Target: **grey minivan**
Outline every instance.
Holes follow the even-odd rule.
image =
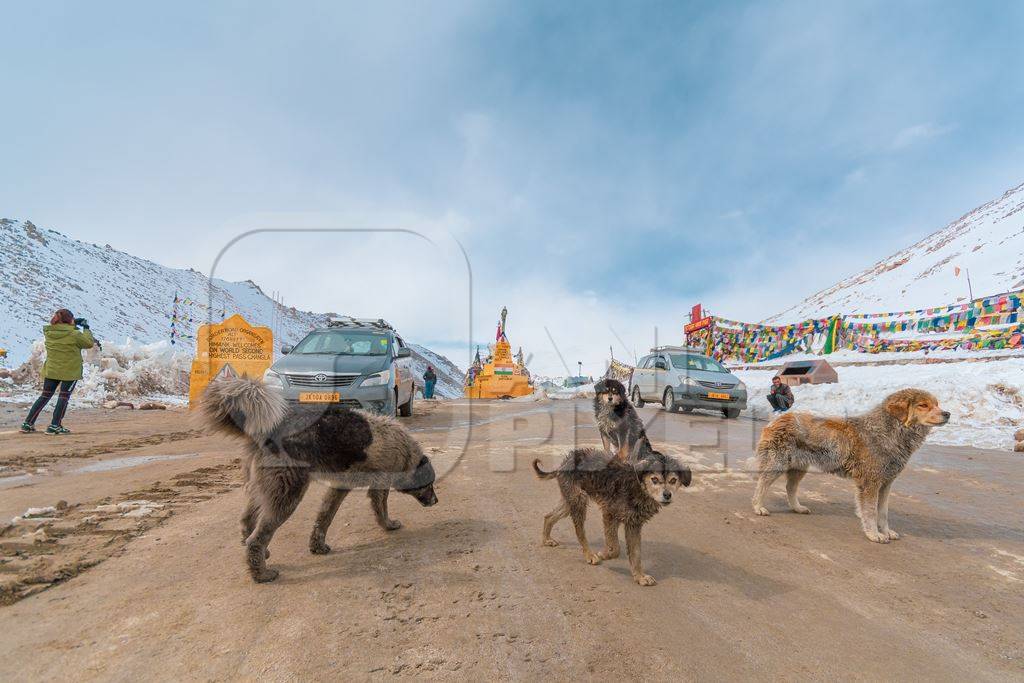
[[[411,352],[397,333],[385,321],[348,318],[331,321],[328,327],[315,329],[293,347],[281,347],[282,356],[264,374],[264,383],[280,391],[289,402],[331,404],[364,409],[387,415],[412,416],[414,383],[410,361]]]
[[[687,413],[696,408],[720,411],[726,418],[736,418],[747,405],[747,392],[745,384],[719,362],[691,348],[666,346],[652,349],[650,354],[640,359],[630,378],[630,395],[634,404],[641,408],[647,401],[660,402],[669,413],[681,409]]]

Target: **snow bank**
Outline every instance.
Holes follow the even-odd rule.
[[[936,359],[940,360],[983,359],[1006,359],[1020,356],[1022,351],[1009,349],[997,350],[941,350],[904,352],[864,353],[848,349],[840,349],[826,356],[808,353],[796,353],[755,363],[742,363],[734,359],[726,359],[726,364],[731,367],[744,367],[754,369],[761,367],[779,367],[786,362],[806,360],[828,360],[832,365],[875,364],[886,362],[899,362],[929,360]],[[887,337],[895,337],[898,335],[887,335]]]
[[[539,402],[548,400],[548,395],[543,390],[535,388],[531,394],[526,395],[509,399],[508,400],[512,402],[528,403],[533,402]]]
[[[128,338],[122,345],[103,340],[103,349],[93,348],[84,353],[83,379],[79,382],[72,397],[72,403],[100,404],[107,400],[149,398],[179,403],[184,402],[188,391],[188,375],[191,363],[191,355],[175,349],[166,341],[143,345]],[[8,380],[12,399],[24,399],[36,392],[41,384],[41,369],[46,356],[43,341],[37,340],[33,344],[30,358],[12,373]]]
[[[580,398],[593,398],[596,393],[594,382],[589,384],[581,385],[574,387],[563,388],[546,391],[547,397],[553,399],[560,400],[564,400]]]
[[[988,362],[964,362],[875,366],[837,367],[840,381],[836,384],[804,385],[793,388],[797,409],[821,415],[849,415],[867,411],[888,394],[901,388],[914,387],[927,390],[937,397],[942,408],[952,413],[949,425],[934,429],[928,439],[928,443],[973,446],[1006,449],[1013,448],[1013,432],[1024,424],[1024,357]],[[747,383],[751,406],[762,412],[769,409],[766,397],[774,370],[737,370],[733,373]]]

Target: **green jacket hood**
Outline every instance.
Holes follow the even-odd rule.
[[[57,324],[45,325],[43,328],[44,336],[48,338],[59,339],[77,331],[74,325],[61,323]]]

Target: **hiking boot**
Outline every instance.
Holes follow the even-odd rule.
[[[46,430],[46,434],[55,435],[60,435],[69,434],[72,432],[70,430],[60,425],[49,425]]]
[[[34,433],[36,430],[33,425],[27,422],[23,422],[20,428],[20,432],[25,433]]]

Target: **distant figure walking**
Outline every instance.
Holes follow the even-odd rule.
[[[437,376],[432,366],[428,366],[423,376],[425,384],[424,393],[424,398],[429,399],[433,399],[434,389],[436,384]]]
[[[59,387],[58,399],[52,415],[51,423],[46,430],[47,434],[57,435],[71,433],[62,424],[69,400],[76,383],[83,375],[82,351],[93,347],[96,342],[85,319],[75,319],[68,309],[60,309],[54,315],[49,325],[43,327],[46,352],[46,360],[42,369],[43,391],[34,403],[21,427],[21,432],[30,433],[35,431],[34,423]]]
[[[773,409],[776,413],[788,411],[793,405],[796,400],[789,386],[782,383],[779,376],[772,377],[772,386],[767,398]]]

